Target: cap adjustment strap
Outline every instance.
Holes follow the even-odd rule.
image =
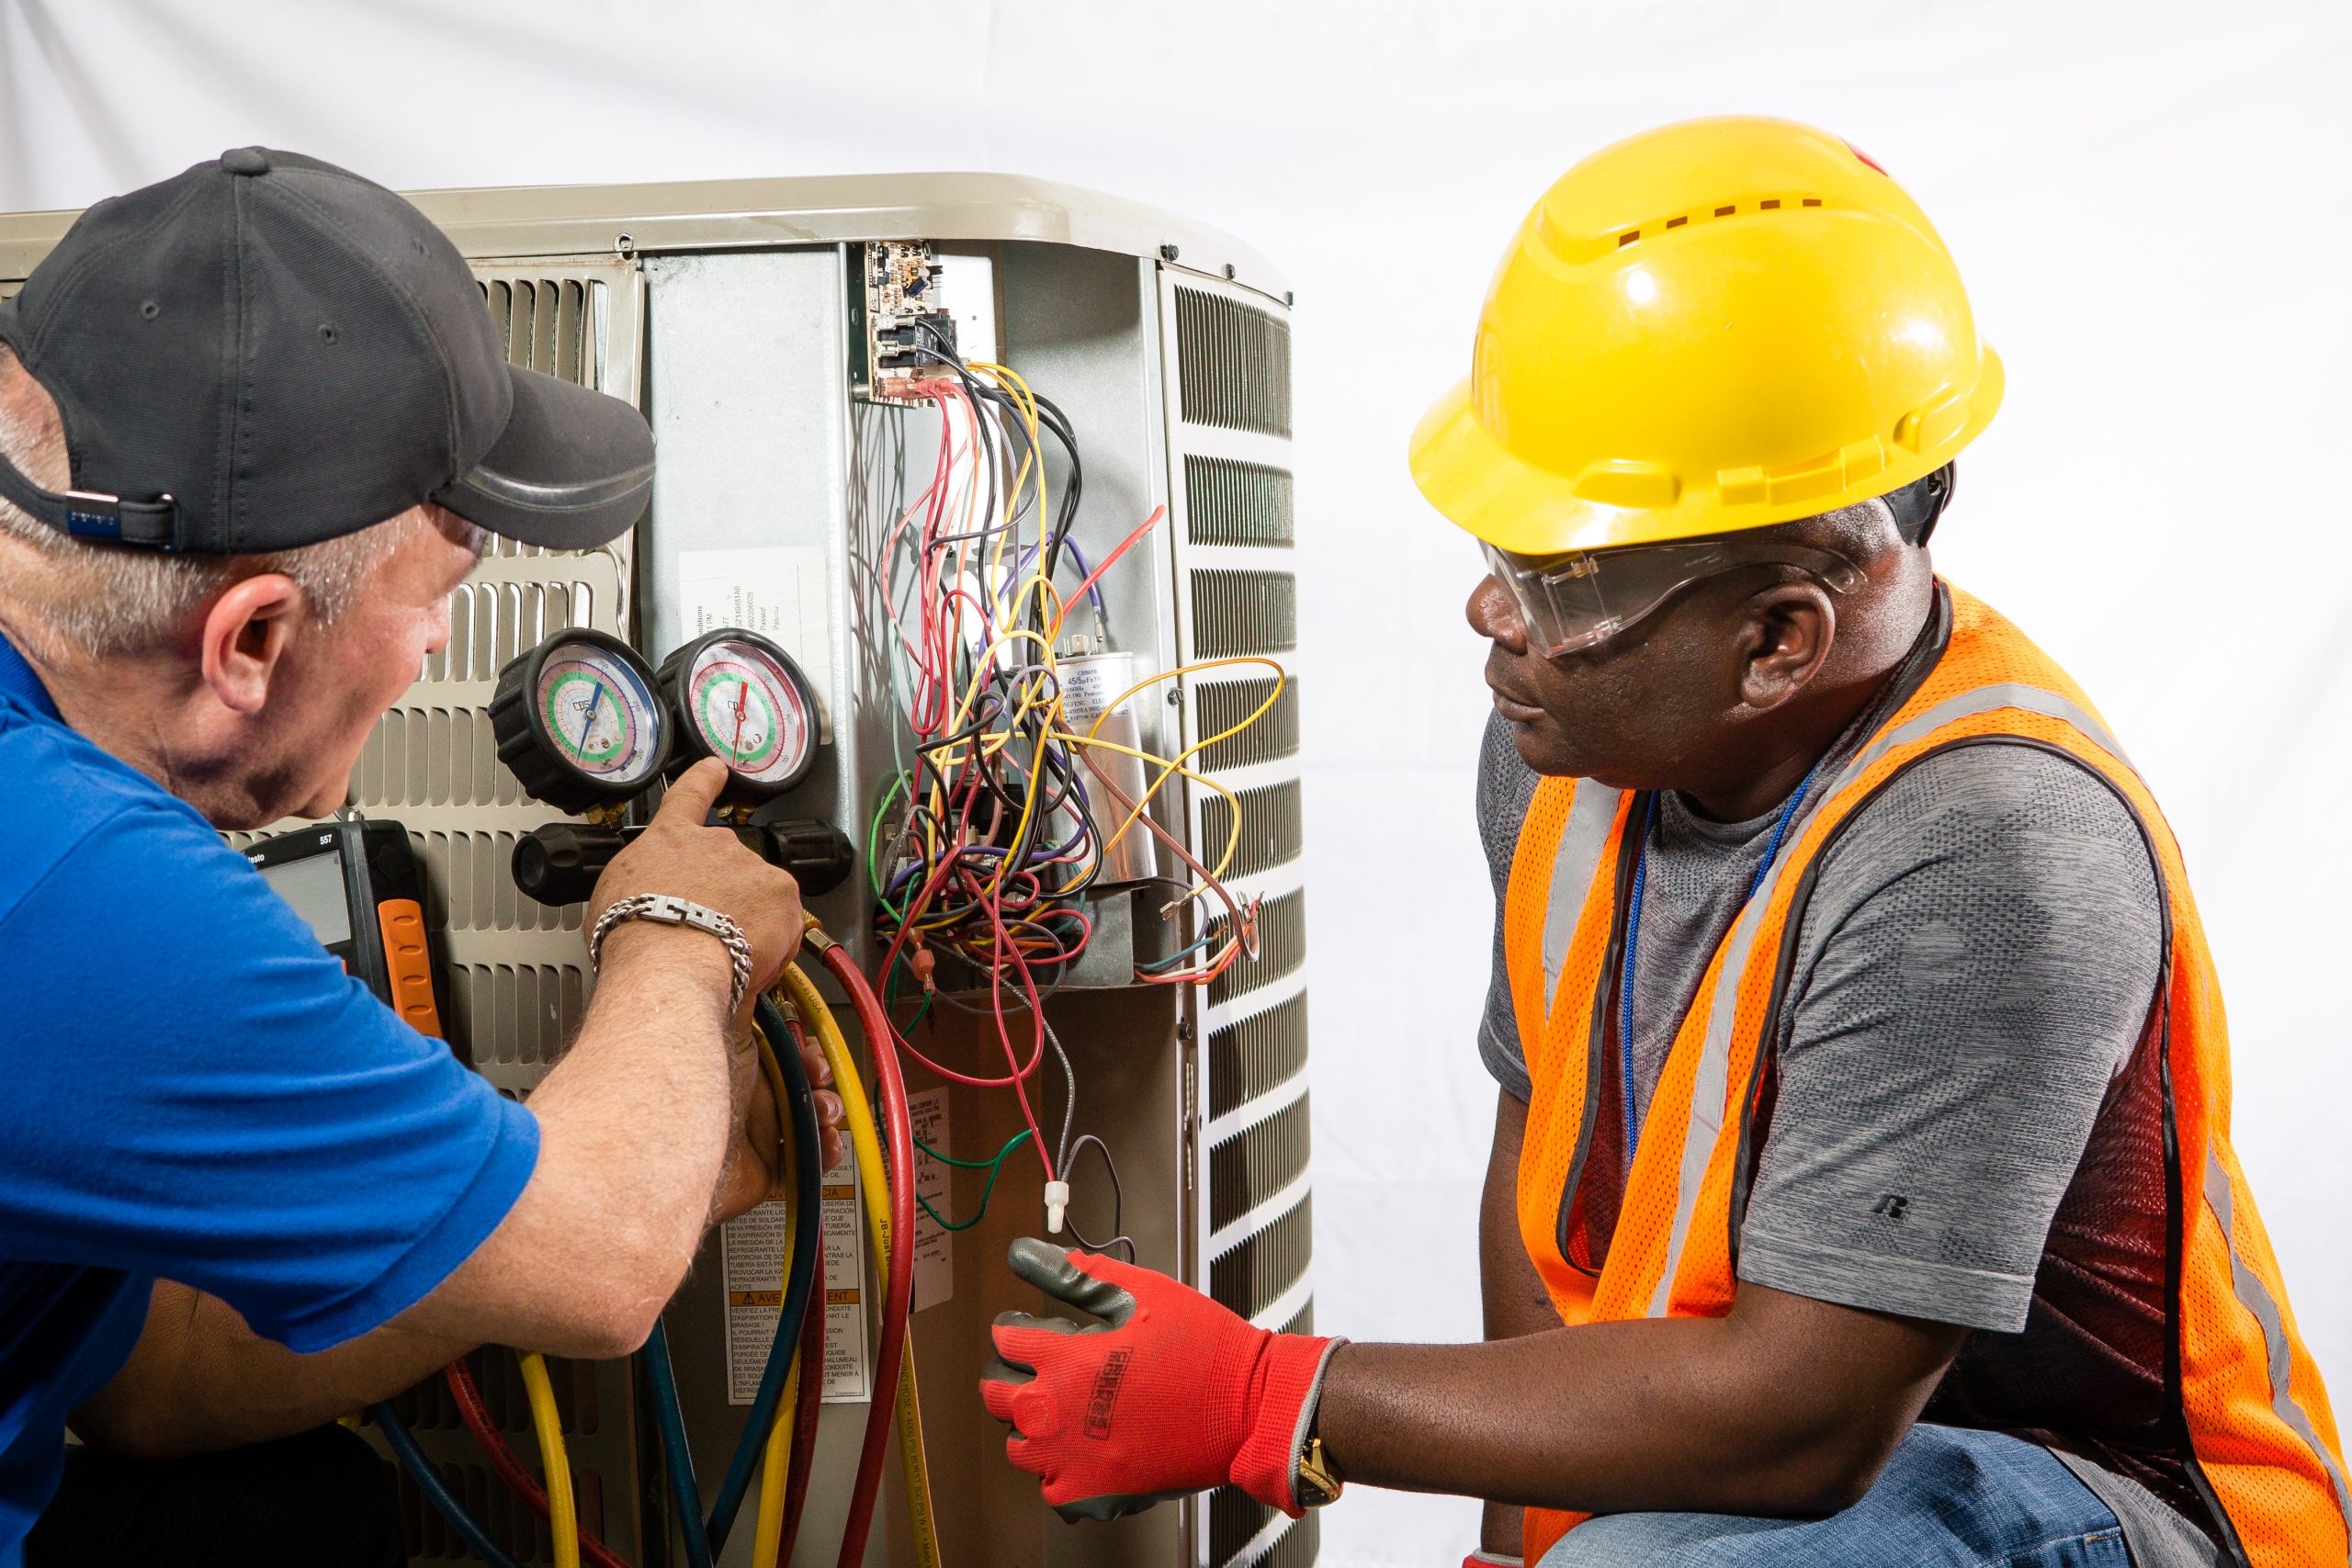
[[[37,520],[75,538],[175,552],[183,547],[176,501],[167,494],[150,500],[128,500],[107,493],[70,490],[56,493],[36,485],[4,457],[0,457],[0,495]]]

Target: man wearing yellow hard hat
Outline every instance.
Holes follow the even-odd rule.
[[[1421,422],[1411,468],[1429,501],[1480,540],[1490,571],[1470,598],[1494,695],[1478,802],[1498,908],[1481,1052],[1501,1087],[1481,1231],[1487,1340],[1470,1346],[1374,1346],[1261,1331],[1151,1270],[1023,1241],[1014,1269],[1105,1324],[1008,1316],[982,1392],[1050,1503],[1097,1518],[1227,1483],[1285,1512],[1331,1500],[1343,1480],[1488,1499],[1480,1561],[1590,1568],[1604,1564],[2346,1564],[2352,1511],[2335,1426],[2229,1137],[2229,1049],[2217,979],[2177,846],[2145,784],[2085,693],[2015,626],[1932,571],[1926,545],[1953,492],[1954,456],[1991,422],[2003,388],[1949,253],[1920,209],[1883,169],[1838,138],[1788,121],[1725,117],[1634,136],[1571,169],[1530,213],[1486,300],[1468,378]]]

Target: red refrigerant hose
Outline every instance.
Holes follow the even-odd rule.
[[[492,1468],[506,1484],[539,1518],[548,1519],[551,1515],[545,1489],[523,1464],[490,1415],[469,1363],[462,1358],[445,1368],[444,1379],[467,1428]],[[579,1537],[582,1556],[603,1568],[630,1568],[628,1563],[582,1526]]]
[[[888,1021],[866,981],[846,953],[811,920],[805,940],[848,993],[872,1057],[887,1140],[890,1234],[880,1341],[872,1395],[837,1568],[858,1568],[863,1563],[888,1447],[910,1312],[915,1212],[911,1130],[906,1089]]]
[[[805,1317],[799,1351],[801,1370],[795,1422],[794,1442],[787,1472],[784,1522],[779,1552],[774,1568],[788,1568],[801,1521],[813,1467],[813,1454],[822,1407],[823,1373],[826,1350],[826,1313],[821,1300],[813,1301]]]

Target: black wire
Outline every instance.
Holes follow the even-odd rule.
[[[1099,1246],[1087,1238],[1077,1224],[1074,1213],[1066,1217],[1066,1223],[1073,1237],[1088,1251],[1102,1252],[1123,1246],[1126,1248],[1125,1261],[1133,1265],[1136,1260],[1136,1246],[1132,1237],[1123,1234],[1123,1191],[1115,1163],[1106,1144],[1091,1133],[1079,1136],[1071,1145],[1069,1160],[1061,1172],[1062,1179],[1069,1181],[1069,1168],[1090,1144],[1098,1151],[1111,1180],[1114,1195],[1113,1237],[1106,1243]]]

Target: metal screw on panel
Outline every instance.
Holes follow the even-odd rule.
[[[1286,291],[1284,297],[1284,303],[1286,308],[1294,307],[1295,299],[1295,291]]]
[[[1223,268],[1224,276],[1228,280],[1234,280],[1237,276],[1237,266],[1231,263],[1226,263]]]
[[[624,232],[616,235],[614,243],[615,253],[619,259],[626,261],[632,257],[635,250],[635,242],[632,235]]]
[[[1178,246],[1172,243],[1164,243],[1159,246],[1159,254],[1163,261],[1172,263],[1178,259],[1180,254]]]
[[[1169,705],[1181,705],[1182,698],[1180,690],[1171,687],[1167,694],[1166,700]]]
[[[1189,1042],[1193,1036],[1193,1024],[1189,1016],[1179,1019],[1176,1030],[1177,1038],[1181,1041]]]

